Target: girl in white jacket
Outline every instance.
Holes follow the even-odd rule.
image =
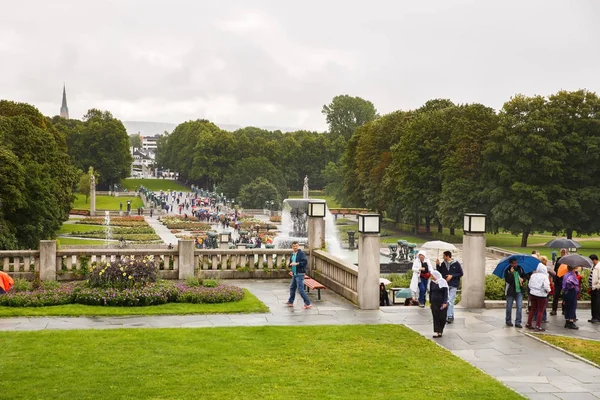
[[[535,329],[539,331],[544,331],[545,329],[541,327],[541,323],[547,302],[547,297],[550,291],[550,286],[547,267],[544,263],[548,261],[546,257],[542,257],[541,261],[536,270],[532,275],[528,283],[529,291],[529,296],[532,306],[531,310],[528,317],[528,322],[525,326],[530,329],[534,329],[532,326],[532,320],[536,314],[536,325]]]

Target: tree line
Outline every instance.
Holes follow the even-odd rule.
[[[128,145],[129,139],[121,122],[109,113],[91,109],[81,121],[46,117],[31,105],[0,100],[0,249],[38,248],[40,240],[54,238],[64,221],[68,219],[75,193],[82,176],[86,176],[90,165],[95,167],[100,189],[119,182],[129,174],[131,159]]]
[[[418,229],[424,223],[426,231],[431,231],[431,225],[437,226],[437,231],[462,227],[462,215],[466,212],[480,212],[488,214],[488,229],[494,231],[503,230],[522,235],[522,246],[526,246],[529,235],[536,232],[565,233],[570,239],[574,234],[600,233],[600,176],[598,163],[600,140],[600,101],[595,93],[580,90],[572,92],[562,91],[547,97],[517,95],[506,102],[498,113],[482,104],[455,104],[446,99],[431,100],[417,110],[394,112],[360,126],[354,132],[339,163],[327,165],[330,179],[326,188],[344,204],[350,206],[365,206],[384,213],[399,222],[411,223]]]

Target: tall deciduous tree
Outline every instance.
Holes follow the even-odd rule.
[[[142,147],[142,143],[141,136],[138,132],[137,134],[129,135],[130,145],[132,147],[136,148],[140,148]]]
[[[76,170],[70,163],[65,139],[38,110],[27,104],[10,102],[1,100],[0,108],[0,246],[7,248],[38,248],[39,240],[52,238],[63,222],[68,216],[73,198],[72,189],[77,180]]]
[[[266,202],[272,201],[278,205],[281,203],[281,197],[276,187],[264,177],[258,177],[251,182],[241,187],[237,198],[244,208],[260,208],[264,207]]]
[[[378,116],[375,107],[372,102],[363,99],[359,97],[354,97],[347,95],[339,95],[334,98],[330,104],[323,106],[322,111],[326,118],[327,123],[329,126],[329,133],[334,139],[340,136],[348,141],[356,129],[366,123],[374,120]]]
[[[563,148],[560,137],[554,124],[545,99],[541,96],[531,97],[517,95],[505,104],[499,114],[499,127],[490,136],[484,156],[484,178],[488,187],[485,193],[491,207],[491,222],[493,226],[507,230],[514,234],[522,234],[521,246],[525,247],[530,234],[539,231],[549,230],[561,223],[553,208],[553,196],[561,191],[560,178],[563,173],[561,155]]]

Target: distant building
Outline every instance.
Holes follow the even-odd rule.
[[[69,113],[67,104],[66,93],[66,89],[65,85],[63,85],[63,89],[62,104],[60,110],[60,117],[67,119],[69,119]]]
[[[161,135],[157,134],[153,136],[140,136],[142,144],[142,149],[147,150],[151,150],[155,152],[157,148],[157,143],[160,136]]]
[[[147,149],[130,147],[130,151],[133,158],[133,161],[131,167],[131,177],[141,177],[145,178],[155,176],[155,169],[151,168],[154,166],[155,158],[155,151],[151,149]]]

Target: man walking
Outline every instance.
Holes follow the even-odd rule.
[[[436,268],[441,274],[447,282],[449,291],[448,294],[448,300],[447,323],[451,324],[454,320],[454,305],[457,292],[463,272],[461,265],[458,261],[452,259],[452,253],[449,251],[444,251],[443,256],[443,261],[440,265],[439,260],[436,260]]]
[[[518,328],[522,328],[521,321],[522,323],[522,315],[523,285],[525,278],[525,274],[522,267],[518,264],[518,260],[514,257],[509,258],[509,266],[505,272],[504,276],[505,282],[506,310],[506,316],[505,321],[507,326],[513,326],[512,319],[512,306],[514,301],[516,300],[516,307],[517,307],[514,327]]]
[[[600,323],[600,268],[598,265],[598,256],[595,254],[593,254],[588,257],[592,260],[593,264],[592,270],[591,270],[588,283],[591,290],[591,310],[592,318],[587,322],[594,323]]]
[[[292,280],[290,286],[290,296],[286,305],[289,307],[293,307],[296,291],[297,290],[304,302],[304,308],[309,310],[312,306],[308,297],[304,289],[304,277],[306,272],[307,258],[304,252],[299,247],[299,243],[295,240],[292,244],[292,248],[293,252],[289,260],[288,266],[292,271]]]

